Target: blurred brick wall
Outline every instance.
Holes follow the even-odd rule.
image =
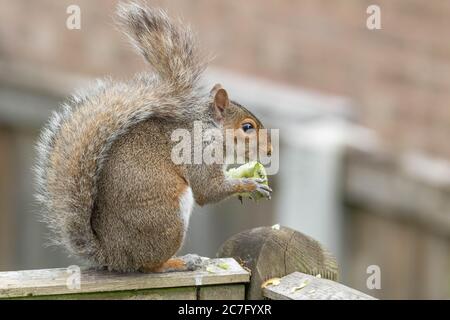
[[[396,0],[373,1],[351,0],[260,1],[256,0],[236,1],[219,1],[203,0],[181,1],[166,0],[149,2],[169,9],[169,13],[183,16],[198,32],[204,46],[217,54],[216,65],[240,72],[257,75],[293,85],[316,89],[326,92],[347,95],[355,100],[362,122],[377,130],[396,148],[418,148],[450,159],[450,144],[446,141],[450,135],[450,42],[446,40],[450,29],[450,1]],[[24,61],[67,71],[95,75],[111,74],[123,77],[144,67],[141,59],[132,52],[122,36],[114,30],[111,18],[116,1],[46,0],[33,1],[19,0],[0,0],[0,59],[18,62]],[[82,27],[79,32],[65,29],[66,7],[70,4],[79,4],[82,11]],[[379,4],[382,12],[382,30],[366,30],[366,7],[371,4]]]

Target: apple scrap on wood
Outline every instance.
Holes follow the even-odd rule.
[[[239,167],[230,169],[226,171],[226,175],[231,178],[245,178],[264,179],[263,184],[268,185],[268,180],[266,171],[263,165],[256,161],[251,161],[251,162],[244,164]],[[259,192],[253,195],[250,193],[242,193],[238,194],[238,199],[242,202],[243,197],[256,200],[257,201],[264,197]]]

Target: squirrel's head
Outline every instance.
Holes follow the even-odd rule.
[[[262,154],[270,156],[272,152],[272,146],[269,132],[257,117],[247,109],[241,105],[229,99],[227,91],[219,84],[216,84],[209,93],[212,99],[211,106],[214,118],[218,122],[222,124],[225,134],[226,130],[232,129],[234,133],[234,142],[235,146],[239,141],[245,141],[245,147],[242,151],[236,148],[237,152],[236,156],[244,156],[246,161],[250,159],[259,159],[259,154]],[[257,141],[256,148],[249,148],[249,141]]]

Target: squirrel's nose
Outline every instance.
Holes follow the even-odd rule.
[[[270,146],[267,151],[267,156],[271,156],[273,148],[271,147],[273,146]]]

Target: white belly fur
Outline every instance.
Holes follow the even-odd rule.
[[[188,228],[190,216],[191,215],[194,204],[194,199],[193,195],[192,190],[190,187],[186,187],[188,188],[182,193],[179,201],[180,211],[180,215],[184,225],[185,234],[186,233]]]

